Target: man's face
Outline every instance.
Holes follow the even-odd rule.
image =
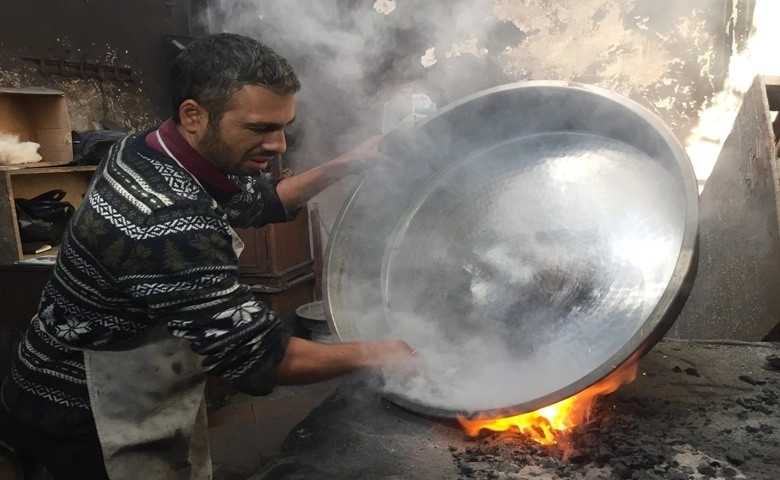
[[[295,119],[295,95],[281,96],[264,87],[258,86],[245,86],[233,95],[234,107],[224,113],[218,125],[210,121],[196,146],[197,151],[208,161],[226,173],[244,175],[267,169],[270,160],[285,152],[287,147],[284,129]]]

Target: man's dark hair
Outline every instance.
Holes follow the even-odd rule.
[[[299,80],[289,63],[272,49],[256,40],[236,34],[222,33],[197,39],[183,50],[175,59],[171,68],[173,116],[176,123],[181,123],[178,112],[181,104],[189,98],[197,102],[209,113],[209,121],[216,125],[226,111],[232,108],[232,97],[235,92],[248,85],[265,87],[279,95],[291,95],[297,93],[301,87]]]

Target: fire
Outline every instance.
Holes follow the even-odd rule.
[[[635,378],[638,367],[635,363],[621,367],[598,383],[573,396],[559,402],[529,413],[502,418],[477,417],[473,419],[468,419],[462,416],[458,417],[459,422],[469,436],[476,437],[483,430],[503,432],[515,429],[539,443],[545,445],[556,444],[556,433],[567,431],[582,423],[587,419],[596,398],[614,392],[623,384],[632,382]]]

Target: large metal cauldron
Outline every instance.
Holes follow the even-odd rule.
[[[560,82],[529,82],[503,86],[472,95],[410,128],[387,136],[382,147],[404,162],[404,168],[368,175],[348,198],[333,228],[325,260],[325,305],[330,327],[344,340],[402,338],[420,350],[427,366],[423,375],[413,379],[388,378],[385,393],[396,403],[421,413],[444,417],[482,413],[506,415],[534,410],[568,397],[599,381],[621,364],[635,361],[660,339],[679,313],[694,276],[698,217],[697,183],[686,152],[659,120],[634,102],[599,88]]]

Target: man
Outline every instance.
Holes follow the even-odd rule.
[[[295,96],[301,85],[289,64],[269,48],[251,39],[233,34],[220,34],[197,40],[179,55],[172,68],[173,116],[158,128],[130,136],[116,143],[97,171],[83,203],[68,227],[52,277],[44,289],[38,313],[28,330],[2,388],[2,407],[18,428],[9,440],[25,451],[32,447],[57,478],[209,478],[211,474],[203,397],[205,373],[219,375],[244,392],[260,395],[269,393],[274,385],[316,382],[367,367],[404,366],[411,361],[413,350],[401,340],[321,345],[288,335],[275,314],[237,282],[240,241],[230,227],[247,227],[291,219],[308,200],[334,182],[388,159],[377,150],[378,138],[372,138],[353,151],[275,184],[260,174],[286,148],[285,129],[295,119]]]

